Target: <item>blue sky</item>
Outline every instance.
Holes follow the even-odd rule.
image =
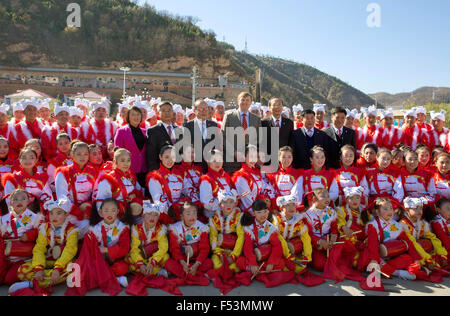
[[[160,11],[167,11],[173,14],[193,16],[200,19],[199,26],[205,30],[212,29],[217,35],[217,39],[232,44],[239,50],[243,50],[247,35],[249,53],[285,58],[313,66],[324,72],[337,77],[366,93],[384,92],[395,93],[411,91],[423,86],[450,86],[450,0],[377,0],[373,1],[357,0],[238,0],[217,1],[205,0],[141,0],[140,4],[146,2]],[[367,26],[367,18],[371,13],[366,10],[369,3],[377,3],[381,10],[381,28],[372,28]]]

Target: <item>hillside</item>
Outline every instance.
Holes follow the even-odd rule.
[[[368,96],[338,79],[306,65],[271,57],[253,56],[236,50],[229,44],[216,42],[215,34],[211,31],[205,32],[195,25],[197,19],[190,17],[177,17],[162,13],[149,6],[139,6],[129,0],[80,0],[76,1],[81,7],[81,28],[66,27],[67,16],[66,7],[73,0],[3,0],[0,4],[0,23],[2,27],[0,34],[0,64],[15,67],[65,67],[87,69],[118,69],[125,64],[136,71],[155,71],[190,72],[194,64],[198,66],[201,78],[215,80],[219,75],[229,72],[230,81],[240,81],[245,80],[254,83],[255,69],[260,68],[264,69],[263,99],[267,100],[274,96],[280,96],[290,105],[300,103],[310,107],[314,103],[325,103],[331,106],[348,106],[352,107],[374,104],[373,100]]]
[[[411,92],[392,94],[381,92],[368,95],[373,98],[376,98],[378,102],[388,107],[400,107],[409,104],[416,104],[423,105],[429,103],[450,103],[450,88],[438,87],[422,87]],[[434,92],[434,101],[433,98],[433,90]]]

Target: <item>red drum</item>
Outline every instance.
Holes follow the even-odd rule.
[[[394,241],[390,241],[383,243],[385,244],[381,244],[379,250],[381,257],[386,258],[388,258],[395,257],[404,253],[408,251],[408,245],[405,241],[401,240],[392,240]]]
[[[62,245],[55,245],[54,247],[49,249],[48,252],[48,259],[52,261],[54,261],[58,260],[61,256],[64,249],[64,246]]]
[[[258,262],[266,261],[269,257],[271,253],[271,245],[269,244],[264,244],[266,245],[261,245],[256,247],[254,250],[254,252]]]
[[[302,241],[300,237],[296,237],[298,238],[293,238],[287,243],[289,250],[292,255],[297,255],[301,253],[303,249],[303,245]]]
[[[143,247],[143,251],[144,255],[147,259],[152,257],[154,253],[158,251],[159,247],[158,246],[158,242],[156,241],[148,244]]]
[[[430,253],[432,252],[434,248],[432,242],[428,239],[421,239],[417,241],[422,247],[426,253]]]
[[[28,258],[33,256],[33,249],[35,245],[34,243],[30,243],[26,242],[26,243],[19,241],[10,241],[6,240],[5,251],[5,256],[25,258]]]
[[[184,246],[184,252],[187,257],[188,255],[190,259],[196,258],[198,256],[199,252],[199,242]]]
[[[234,250],[237,239],[237,238],[236,234],[219,234],[218,237],[218,247],[229,250]]]

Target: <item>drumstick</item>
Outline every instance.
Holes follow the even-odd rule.
[[[329,248],[327,248],[327,258],[329,258]],[[327,235],[327,242],[329,245],[329,235]]]
[[[187,264],[188,270],[190,270],[189,267],[190,255],[188,252],[187,257]],[[186,272],[186,277],[188,273],[189,272]]]
[[[345,244],[345,242],[336,242],[334,243],[332,244],[334,245]]]
[[[375,270],[375,272],[377,272],[389,279],[390,279],[390,276],[389,276],[381,271],[379,270]]]
[[[256,272],[252,277],[251,280],[252,280],[257,276],[255,275],[259,274],[259,272],[263,266],[264,264],[263,262]]]
[[[65,277],[69,275],[70,272],[66,272],[60,276],[60,279]],[[52,278],[50,277],[44,277],[44,280],[49,280]]]
[[[355,232],[351,235],[356,235],[360,233],[362,233],[362,231],[358,231],[356,232]]]
[[[4,241],[9,242],[7,241],[12,242],[21,241],[21,238],[18,238],[14,239],[7,239]]]

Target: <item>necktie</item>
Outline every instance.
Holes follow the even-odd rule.
[[[338,136],[341,137],[342,135],[342,134],[341,130],[338,130]]]
[[[245,132],[247,131],[248,127],[247,119],[246,118],[247,114],[245,113],[243,113],[243,119],[242,126]]]
[[[279,120],[276,120],[276,126],[278,130],[279,133],[280,130],[280,124]]]
[[[172,145],[176,142],[175,141],[172,134],[172,126],[170,125],[169,124],[167,128],[168,132]]]
[[[308,134],[309,137],[312,137],[313,135],[313,131],[312,130],[308,130],[307,134]]]
[[[202,136],[205,141],[206,139],[206,135],[205,130],[206,132],[206,128],[205,126],[206,122],[202,122]]]

